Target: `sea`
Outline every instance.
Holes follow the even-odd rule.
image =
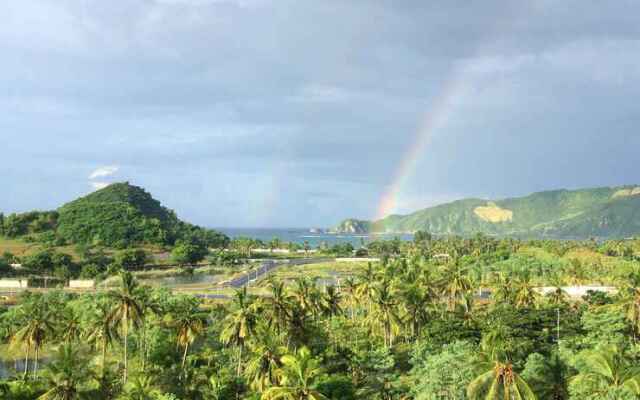
[[[292,242],[300,244],[308,243],[310,247],[315,248],[323,244],[330,246],[343,243],[350,243],[357,248],[371,241],[380,240],[388,240],[396,238],[403,240],[412,240],[414,235],[406,234],[333,234],[320,230],[313,230],[309,228],[214,228],[232,238],[243,237],[247,237],[260,240],[266,243],[272,239],[277,238],[284,242]]]

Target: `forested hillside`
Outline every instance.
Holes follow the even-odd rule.
[[[116,183],[64,205],[55,211],[14,214],[2,219],[2,233],[10,238],[25,237],[32,241],[51,242],[58,244],[68,243],[83,244],[94,244],[115,247],[125,247],[137,244],[156,244],[160,245],[173,244],[178,240],[197,239],[210,246],[219,247],[225,244],[229,239],[222,234],[181,221],[172,210],[167,209],[142,188],[126,183]]]
[[[401,233],[422,230],[441,235],[457,234],[466,235],[481,233],[502,236],[514,236],[532,238],[545,238],[582,239],[591,237],[606,238],[624,238],[640,234],[640,187],[632,186],[573,190],[560,190],[535,193],[525,197],[498,200],[466,199],[424,209],[408,215],[392,215],[374,222],[361,221],[359,226],[365,228],[370,226],[370,232],[384,232]],[[342,233],[342,225],[335,230]]]

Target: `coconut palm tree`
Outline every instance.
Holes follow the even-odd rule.
[[[315,316],[319,310],[319,294],[317,291],[314,281],[305,277],[296,279],[294,288],[291,293],[292,298],[298,303],[302,310],[310,314],[315,317]]]
[[[514,370],[513,365],[509,362],[503,362],[497,360],[486,364],[481,374],[472,381],[470,383],[467,388],[467,398],[471,400],[536,400],[536,396],[528,385]]]
[[[372,299],[374,292],[374,287],[377,280],[377,274],[371,262],[367,263],[367,267],[362,274],[359,275],[357,281],[357,289],[356,293],[359,298],[367,301],[368,305],[368,312],[371,313],[372,309]]]
[[[72,400],[81,398],[79,388],[87,379],[89,375],[86,360],[81,356],[82,352],[79,348],[71,344],[66,344],[61,346],[51,363],[47,367],[44,373],[49,389],[37,399],[42,400]]]
[[[139,335],[141,339],[142,369],[144,372],[146,369],[146,365],[148,349],[147,330],[147,320],[150,315],[159,314],[162,310],[160,304],[156,298],[152,297],[148,287],[139,287],[136,293],[141,308],[140,323],[140,333]]]
[[[494,283],[494,289],[492,295],[492,299],[497,303],[512,303],[515,295],[515,291],[512,282],[514,281],[509,277],[502,273],[497,274]]]
[[[85,328],[82,335],[90,345],[97,349],[99,348],[101,352],[101,379],[105,379],[106,357],[108,348],[113,345],[114,342],[119,339],[117,330],[110,318],[111,308],[110,304],[103,301],[96,303],[95,307],[91,309],[91,314],[85,323]]]
[[[374,311],[369,317],[370,323],[375,324],[382,324],[385,346],[387,347],[391,347],[393,343],[393,332],[400,324],[400,319],[397,312],[396,294],[389,281],[382,281],[374,287],[374,294],[372,300],[374,304]]]
[[[443,295],[445,296],[447,304],[447,310],[451,312],[455,311],[457,304],[464,304],[465,294],[469,292],[472,288],[472,285],[466,271],[461,268],[456,260],[449,269],[445,271],[443,282]]]
[[[123,394],[119,397],[123,400],[155,400],[159,394],[161,394],[159,390],[155,388],[151,377],[147,376],[137,376],[125,385]]]
[[[251,357],[247,364],[245,375],[252,388],[259,392],[263,392],[268,388],[272,386],[277,385],[279,381],[277,372],[282,365],[280,361],[282,355],[286,353],[286,348],[281,345],[283,339],[272,333],[266,326],[262,325],[258,327],[258,333],[255,339],[250,342]]]
[[[266,308],[269,312],[267,314],[267,322],[269,326],[274,326],[278,334],[284,331],[291,316],[290,307],[291,309],[291,297],[287,294],[284,283],[270,278],[268,282],[269,296],[265,297],[264,302]]]
[[[630,275],[627,281],[628,282],[620,293],[620,304],[625,314],[625,316],[631,327],[633,333],[634,341],[636,341],[638,334],[640,334],[640,273],[635,273]]]
[[[611,345],[607,346],[603,346],[595,350],[584,353],[581,358],[584,364],[583,370],[574,378],[576,383],[581,385],[583,384],[594,383],[593,387],[597,387],[599,391],[598,394],[603,396],[616,389],[627,389],[636,395],[640,395],[640,368],[635,365],[631,360],[627,358],[619,347]]]
[[[330,285],[325,288],[325,292],[321,299],[321,308],[323,316],[329,318],[339,315],[342,315],[343,311],[341,305],[341,296],[334,285]]]
[[[28,364],[30,352],[33,349],[35,353],[33,374],[35,379],[38,369],[39,353],[43,345],[55,332],[54,318],[46,302],[47,301],[40,297],[33,303],[22,309],[21,318],[24,322],[23,326],[12,336],[12,344],[22,344],[26,349],[24,377],[26,378],[28,370]]]
[[[81,322],[79,313],[70,307],[65,307],[62,312],[60,325],[61,339],[66,343],[70,343],[76,340],[80,337],[82,332],[81,327]]]
[[[182,366],[183,372],[185,369],[187,356],[189,348],[198,337],[202,335],[205,329],[205,317],[198,311],[198,305],[186,300],[172,313],[167,315],[166,324],[170,327],[176,330],[176,339],[177,345],[183,348]]]
[[[122,285],[118,291],[111,291],[108,296],[113,300],[114,305],[108,317],[108,321],[113,324],[119,323],[121,327],[123,340],[123,381],[126,385],[128,372],[128,342],[129,330],[131,326],[135,327],[139,326],[143,315],[143,311],[137,293],[138,283],[130,272],[124,271],[120,275]]]
[[[403,288],[400,294],[404,311],[406,315],[406,320],[411,330],[411,337],[416,338],[420,333],[421,328],[427,321],[429,317],[429,307],[432,300],[432,295],[429,287],[425,288],[420,285],[413,283],[411,283]]]
[[[344,288],[349,306],[349,315],[352,320],[355,318],[355,313],[354,306],[357,300],[358,296],[358,284],[356,280],[352,277],[347,277],[344,281]]]
[[[525,273],[520,279],[516,287],[515,296],[514,298],[516,307],[521,308],[527,308],[535,306],[538,304],[540,298],[540,294],[536,291],[531,282],[529,275]]]
[[[264,392],[261,398],[263,400],[327,400],[327,397],[313,388],[316,378],[323,372],[318,366],[317,361],[313,359],[308,348],[302,347],[297,354],[290,354],[286,355],[281,358],[282,367],[279,372],[280,378],[280,384],[269,389]]]
[[[566,291],[562,288],[563,282],[559,275],[555,275],[552,279],[551,282],[554,288],[554,290],[547,294],[546,297],[550,304],[557,306],[563,305],[567,303],[569,297]]]
[[[242,354],[246,341],[254,334],[257,322],[256,307],[254,298],[248,295],[245,286],[237,291],[234,298],[233,307],[232,311],[226,316],[223,322],[223,328],[220,335],[221,340],[227,345],[232,345],[237,347],[238,351],[238,356],[237,375],[240,376],[242,369]]]

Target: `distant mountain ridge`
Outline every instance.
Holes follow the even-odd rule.
[[[640,235],[640,186],[623,186],[573,190],[558,190],[539,192],[523,197],[492,200],[469,198],[423,209],[407,215],[392,215],[376,221],[346,220],[333,230],[337,233],[347,233],[343,228],[349,226],[348,233],[409,233],[420,230],[439,235],[472,235],[478,233],[501,236],[507,236],[541,238],[621,238]]]

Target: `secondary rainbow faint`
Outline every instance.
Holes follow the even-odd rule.
[[[442,128],[450,116],[454,108],[454,102],[463,92],[465,85],[464,75],[459,67],[444,84],[432,104],[423,116],[422,121],[410,145],[403,156],[390,184],[381,199],[377,208],[375,220],[379,220],[397,211],[399,204],[399,198],[404,188],[416,169],[418,163],[424,155],[435,133]]]

